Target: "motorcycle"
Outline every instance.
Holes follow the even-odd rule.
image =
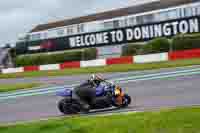
[[[112,83],[105,81],[99,85],[96,89],[96,96],[95,103],[89,104],[90,108],[91,109],[95,110],[99,109],[103,109],[112,107],[123,108],[127,107],[131,102],[131,97],[127,94],[124,93],[121,87]],[[84,112],[78,100],[76,100],[73,96],[73,89],[66,89],[63,91],[57,92],[57,96],[59,96],[64,97],[58,103],[58,105],[57,105],[60,112],[64,114],[77,114],[81,112]]]

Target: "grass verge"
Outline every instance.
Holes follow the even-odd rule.
[[[139,70],[147,70],[163,68],[177,67],[184,66],[196,65],[200,65],[200,59],[196,58],[198,59],[179,60],[175,61],[170,61],[154,63],[136,64],[129,64],[117,65],[113,65],[102,67],[92,67],[88,68],[70,69],[61,70],[51,71],[43,71],[27,72],[11,74],[0,74],[0,78],[11,78],[30,77],[34,77],[53,76],[59,76],[72,75],[79,74],[96,73],[115,72],[123,72]]]
[[[3,133],[63,133],[61,132],[68,133],[200,133],[200,127],[199,125],[200,121],[200,107],[194,107],[192,108],[185,108],[177,109],[165,110],[158,112],[148,112],[132,114],[123,115],[119,115],[100,117],[89,117],[61,118],[49,120],[23,124],[13,125],[4,125],[0,126],[0,132]]]
[[[21,83],[17,84],[1,84],[0,87],[0,93],[4,92],[8,92],[13,91],[24,89],[32,89],[32,88],[41,86],[41,83]]]

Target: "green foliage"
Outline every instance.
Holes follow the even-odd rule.
[[[122,48],[122,56],[130,56],[140,54],[141,49],[142,51],[143,45],[141,44],[127,44],[129,45],[124,45]]]
[[[148,42],[144,45],[132,44],[128,44],[128,45],[123,47],[123,56],[131,55],[144,54],[148,54],[155,53],[166,52],[170,51],[170,49],[174,51],[178,50],[182,50],[193,49],[200,48],[200,34],[179,34],[181,35],[177,35],[171,39],[163,38],[165,37],[159,38],[157,38],[152,40]]]
[[[164,52],[168,52],[170,48],[171,43],[170,42],[168,39],[163,37],[164,38],[157,38],[150,41],[145,44],[130,44],[123,46],[122,52],[122,56],[129,56],[141,54],[148,54],[155,53]]]
[[[123,114],[106,116],[98,117],[100,116],[88,117],[68,117],[66,118],[64,117],[42,121],[28,123],[18,124],[14,125],[14,124],[0,126],[0,132],[3,133],[62,133],[60,132],[69,133],[199,133],[200,129],[199,123],[200,121],[200,114],[199,116],[200,109],[199,107],[187,108],[171,109],[152,112],[148,112],[134,113],[122,115]]]
[[[182,35],[178,35],[173,38],[172,42],[173,50],[182,50],[191,49],[200,48],[200,34],[194,34],[190,35],[186,34],[185,35],[181,34]]]
[[[28,55],[20,56],[15,59],[15,63],[17,67],[22,66],[40,65],[48,64],[52,64],[61,63],[69,61],[75,61],[86,60],[95,59],[96,57],[96,49],[94,48],[89,48],[89,49],[73,51],[63,52],[65,53],[44,54]]]
[[[98,58],[97,57],[97,49],[95,48],[88,48],[84,50],[83,56],[83,60],[90,60]]]
[[[144,45],[142,53],[145,54],[153,53],[168,52],[170,48],[170,43],[168,39],[164,38],[157,38],[155,39],[150,41],[145,45]]]
[[[16,84],[1,84],[0,87],[0,93],[3,92],[7,92],[19,90],[26,89],[32,89],[36,87],[38,87],[42,85],[41,83],[18,83]]]

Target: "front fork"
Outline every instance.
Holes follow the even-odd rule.
[[[124,103],[124,94],[122,93],[120,93],[120,95],[113,96],[115,97],[113,99],[114,105],[119,107],[123,105]]]

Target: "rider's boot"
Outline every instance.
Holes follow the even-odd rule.
[[[90,105],[85,102],[80,100],[80,104],[83,112],[86,113],[88,113],[90,109]]]

